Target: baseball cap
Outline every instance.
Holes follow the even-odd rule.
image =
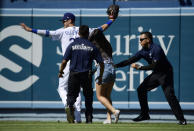
[[[74,21],[75,21],[75,15],[71,13],[65,13],[62,19],[61,20],[61,21],[65,21],[70,19]]]

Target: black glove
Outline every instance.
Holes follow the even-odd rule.
[[[107,10],[107,12],[109,19],[116,19],[118,16],[119,10],[119,6],[117,5],[110,5]]]

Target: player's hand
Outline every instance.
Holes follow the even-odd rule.
[[[140,69],[141,66],[138,64],[133,63],[132,65],[131,63],[131,67],[135,68],[136,69]]]
[[[32,30],[32,29],[23,23],[20,23],[20,27],[21,25],[26,31],[31,32]]]

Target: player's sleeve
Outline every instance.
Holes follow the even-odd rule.
[[[98,29],[102,31],[102,32],[106,30],[113,22],[113,20],[108,20],[106,23],[96,28],[90,28],[89,30],[90,34],[96,29]]]
[[[43,36],[48,36],[52,37],[53,40],[60,40],[63,34],[63,30],[61,29],[56,30],[56,31],[45,30],[39,29],[32,29],[32,32]]]
[[[60,40],[62,38],[63,34],[63,30],[61,29],[59,29],[55,31],[50,31],[49,34],[49,36],[53,37],[52,38],[52,40]]]

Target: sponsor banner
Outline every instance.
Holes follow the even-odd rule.
[[[106,9],[21,9],[1,9],[0,12],[0,32],[0,61],[0,108],[64,108],[57,91],[58,83],[58,79],[57,75],[59,70],[60,63],[62,60],[62,55],[60,41],[52,41],[51,38],[34,34],[23,30],[19,25],[22,22],[33,28],[55,30],[64,26],[60,20],[65,12],[71,12],[75,14],[76,18],[76,27],[84,24],[94,28],[100,26],[108,21],[106,13]],[[139,43],[139,36],[141,31],[149,31],[153,33],[154,41],[155,43],[160,44],[174,68],[174,87],[176,95],[184,109],[192,109],[194,100],[192,85],[193,78],[192,76],[193,72],[192,67],[193,62],[192,57],[194,53],[192,50],[193,46],[192,41],[194,22],[194,8],[129,8],[121,9],[118,19],[104,33],[106,37],[110,42],[113,48],[113,55],[114,63],[117,63],[130,57],[142,48]],[[113,106],[125,109],[139,109],[139,106],[137,94],[137,88],[144,78],[149,75],[152,71],[139,71],[128,66],[116,70],[116,81],[112,91]],[[159,87],[148,93],[149,104],[151,109],[169,109],[162,88]],[[97,101],[95,93],[96,89],[95,84],[93,81],[94,99],[94,108],[105,108]],[[147,65],[146,61],[142,60],[138,62],[141,65]],[[84,108],[84,98],[82,95],[83,106]]]

